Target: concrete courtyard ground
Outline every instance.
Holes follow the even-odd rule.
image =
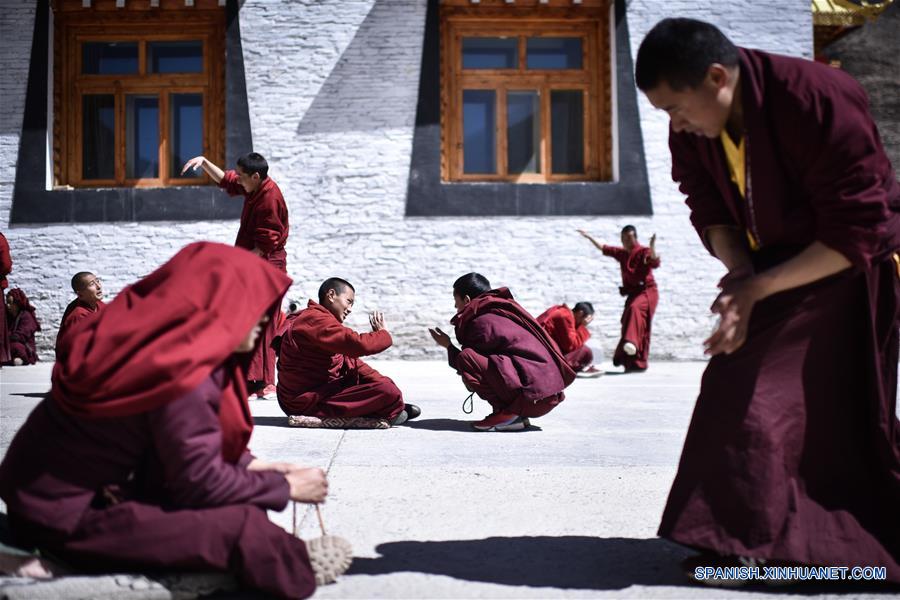
[[[289,428],[275,401],[252,402],[256,426],[250,448],[263,460],[290,461],[328,469],[331,492],[322,512],[328,532],[350,539],[356,557],[349,573],[336,584],[319,589],[316,598],[543,598],[624,597],[655,598],[747,598],[781,596],[884,597],[897,589],[834,583],[778,588],[755,587],[738,591],[703,588],[687,584],[677,565],[690,551],[654,537],[699,387],[703,363],[655,363],[644,375],[609,375],[593,380],[578,379],[567,391],[567,400],[525,432],[481,433],[472,431],[466,422],[487,414],[487,403],[476,401],[473,416],[460,410],[467,393],[453,372],[442,362],[371,361],[374,366],[397,382],[408,401],[422,406],[422,417],[404,426],[387,430],[314,430]],[[16,430],[49,386],[51,364],[0,370],[0,447],[4,453]],[[313,509],[300,511],[302,537],[318,536],[318,524]],[[290,530],[291,508],[269,517]],[[168,597],[160,589],[146,598]],[[136,589],[127,598],[141,597]]]

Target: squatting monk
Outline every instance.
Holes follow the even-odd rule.
[[[246,447],[254,425],[247,399],[244,355],[251,351],[291,282],[283,272],[245,250],[215,243],[195,243],[184,248],[162,267],[121,292],[100,314],[79,326],[62,340],[61,358],[54,366],[51,391],[37,406],[15,436],[0,467],[0,496],[7,503],[10,528],[19,546],[35,547],[78,569],[115,572],[134,570],[213,570],[233,573],[244,585],[281,598],[310,597],[324,572],[314,571],[338,562],[346,564],[347,550],[335,547],[323,557],[317,543],[307,544],[268,520],[266,510],[282,511],[290,500],[314,504],[324,500],[329,487],[323,470],[256,459]]]
[[[6,306],[5,295],[5,290],[8,286],[7,277],[12,270],[12,261],[8,242],[4,235],[0,231],[0,301]],[[0,319],[0,365],[11,360],[10,347],[10,343],[7,324],[5,319]]]
[[[8,326],[10,345],[10,360],[3,364],[9,364],[16,366],[35,364],[38,359],[35,336],[36,332],[41,330],[40,322],[36,316],[34,307],[23,290],[19,288],[12,288],[6,298],[6,312],[4,316]]]
[[[286,247],[289,231],[288,209],[278,185],[268,176],[269,166],[264,157],[256,152],[250,152],[238,158],[235,169],[225,171],[203,156],[194,157],[183,166],[182,175],[190,169],[202,169],[230,196],[243,196],[244,202],[235,246],[249,250],[282,271],[287,272]],[[279,319],[274,319],[267,324],[262,336],[261,342],[253,354],[248,372],[248,386],[251,392],[262,398],[274,399],[276,394],[275,383],[275,354],[272,344]]]
[[[373,312],[369,318],[372,331],[360,334],[343,324],[352,311],[355,300],[355,288],[344,279],[333,277],[322,282],[318,292],[318,302],[310,300],[306,308],[288,316],[278,336],[278,401],[286,415],[301,415],[322,419],[327,426],[357,426],[361,419],[385,420],[391,425],[398,425],[421,414],[419,407],[403,402],[401,391],[390,378],[383,376],[360,358],[379,353],[392,346],[392,338],[385,325],[382,312]]]
[[[59,349],[62,341],[71,327],[76,323],[88,317],[96,316],[106,306],[102,300],[104,294],[101,279],[90,272],[78,272],[71,278],[71,286],[76,295],[75,299],[66,306],[57,335],[56,345],[57,357],[59,357]]]
[[[601,244],[583,230],[577,230],[605,255],[614,258],[620,265],[622,284],[619,289],[621,295],[625,297],[625,303],[621,320],[621,335],[613,356],[613,365],[625,367],[625,373],[645,371],[648,367],[652,322],[658,302],[658,290],[652,271],[660,266],[660,259],[655,250],[656,235],[651,236],[648,248],[638,242],[636,227],[627,224],[621,231],[622,246],[614,246]]]
[[[710,356],[658,534],[704,552],[684,565],[691,575],[695,566],[759,564],[885,567],[887,580],[900,583],[900,427],[896,414],[900,280],[900,185],[882,144],[862,87],[844,71],[808,60],[737,47],[712,24],[688,19],[667,19],[657,24],[641,43],[636,62],[636,83],[655,107],[669,113],[673,179],[679,183],[701,242],[728,269],[711,309],[721,320],[704,347]]]
[[[557,344],[570,367],[577,373],[584,372],[590,375],[598,375],[603,372],[593,366],[593,352],[585,343],[591,337],[587,326],[593,321],[594,311],[593,305],[589,302],[583,301],[576,303],[571,309],[565,304],[553,306],[537,317],[537,321]]]
[[[435,343],[448,350],[448,363],[460,374],[467,389],[488,402],[493,410],[489,416],[471,425],[478,431],[517,431],[530,427],[530,419],[545,415],[565,399],[563,389],[574,381],[575,374],[556,344],[531,315],[515,301],[507,288],[492,289],[488,279],[477,273],[469,273],[457,279],[453,285],[453,295],[457,314],[450,320],[461,349],[453,345],[449,336],[438,328],[428,330]]]

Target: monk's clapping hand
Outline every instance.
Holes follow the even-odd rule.
[[[720,316],[719,325],[710,337],[704,341],[705,352],[710,355],[716,355],[721,353],[730,354],[740,348],[746,340],[749,320],[754,305],[761,297],[756,278],[750,277],[736,280],[724,281],[723,289],[711,307],[712,312]]]
[[[369,321],[373,331],[378,331],[383,330],[386,328],[385,326],[383,313],[379,311],[375,311],[369,314]]]
[[[320,503],[324,501],[328,493],[328,482],[324,471],[319,468],[297,468],[286,473],[285,477],[289,484],[290,488],[290,498],[295,501],[306,503]]]
[[[439,328],[435,327],[436,328],[428,328],[429,333],[435,342],[440,346],[444,348],[448,348],[451,344],[451,340],[449,336]]]

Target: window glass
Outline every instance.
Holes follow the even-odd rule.
[[[552,90],[551,95],[551,162],[553,174],[579,174],[584,172],[584,116],[583,103],[584,93],[580,90]]]
[[[569,69],[582,69],[582,38],[566,38],[534,37],[527,39],[526,52],[527,68],[531,70],[536,69],[552,70]]]
[[[495,111],[496,103],[496,93],[492,90],[463,90],[463,122],[464,146],[463,151],[464,173],[492,174],[496,172],[496,115]]]
[[[82,129],[83,133],[82,154],[82,178],[87,179],[115,179],[115,98],[113,94],[92,94],[82,96]]]
[[[148,73],[203,73],[203,41],[183,41],[147,42]]]
[[[159,104],[157,96],[134,95],[126,95],[126,179],[159,178]]]
[[[462,69],[518,69],[518,38],[463,37],[462,42]]]
[[[90,75],[125,74],[138,74],[138,42],[84,42],[82,46],[82,73]]]
[[[203,154],[203,94],[171,94],[170,99],[170,144],[171,148],[170,171],[170,177],[182,177],[181,170],[185,162],[194,157]],[[188,172],[185,176],[192,176]]]
[[[540,171],[540,97],[537,91],[508,91],[507,96],[507,158],[508,170],[509,174],[536,173]]]

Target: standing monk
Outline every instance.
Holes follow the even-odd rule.
[[[254,426],[246,395],[243,355],[253,350],[265,321],[272,317],[291,281],[285,274],[246,251],[214,243],[195,243],[184,248],[162,267],[121,292],[103,312],[71,331],[62,341],[62,358],[54,366],[51,391],[36,407],[13,440],[0,468],[0,496],[7,503],[10,527],[18,543],[45,551],[82,570],[215,570],[232,572],[243,584],[282,598],[305,598],[314,592],[316,575],[309,559],[323,567],[315,543],[309,553],[304,542],[268,520],[266,510],[283,510],[289,501],[321,503],[328,492],[323,470],[258,460],[246,449]]]
[[[320,285],[317,303],[310,300],[306,309],[289,315],[279,334],[278,383],[278,402],[285,414],[313,417],[331,426],[364,426],[383,421],[387,425],[398,425],[419,415],[421,411],[416,405],[404,405],[401,392],[393,382],[362,361],[360,357],[380,353],[391,346],[392,338],[385,326],[382,313],[376,312],[370,315],[371,333],[360,334],[342,324],[351,312],[355,299],[355,291],[350,282],[332,276]]]
[[[11,272],[13,263],[11,257],[9,245],[7,240],[4,235],[0,231],[0,299],[3,303],[2,306],[6,306],[4,290],[8,287],[7,275]],[[11,359],[10,350],[10,342],[6,318],[0,319],[0,364],[7,362]]]
[[[647,369],[651,334],[652,321],[658,302],[658,292],[652,270],[660,266],[660,260],[655,250],[655,234],[651,236],[649,247],[645,247],[639,244],[635,227],[628,225],[621,230],[622,247],[602,245],[583,230],[577,230],[605,255],[615,258],[620,264],[622,284],[619,289],[621,295],[627,297],[621,319],[622,333],[613,357],[613,365],[625,367],[625,372],[640,372]]]
[[[68,330],[76,323],[85,318],[99,313],[105,306],[102,300],[103,296],[102,281],[91,272],[78,272],[71,278],[71,286],[76,295],[76,299],[69,303],[64,312],[58,332],[56,341],[57,357],[59,357],[59,347]]]
[[[469,391],[488,401],[493,413],[472,425],[478,431],[508,431],[523,430],[530,425],[529,419],[545,415],[565,399],[563,389],[574,381],[575,374],[556,344],[530,314],[515,301],[507,288],[492,289],[488,280],[478,273],[469,273],[457,279],[453,286],[453,295],[457,313],[451,321],[462,349],[456,348],[448,335],[438,328],[428,330],[436,344],[448,350],[448,362],[461,376],[464,384]]]
[[[869,112],[866,95],[857,82],[840,70],[810,61],[736,47],[711,24],[688,19],[666,19],[655,26],[642,43],[636,61],[636,83],[654,106],[669,113],[673,176],[686,196],[692,222],[705,246],[728,270],[712,308],[721,321],[705,344],[709,361],[659,531],[660,535],[707,552],[685,564],[690,574],[696,566],[738,564],[750,559],[818,566],[883,566],[889,580],[900,583],[900,425],[895,415],[898,353],[900,188]]]
[[[231,196],[244,195],[244,202],[235,246],[249,250],[286,273],[286,244],[289,232],[288,210],[280,189],[268,175],[268,163],[261,154],[251,152],[240,157],[234,170],[224,171],[203,156],[194,157],[183,166],[182,175],[188,170],[201,168],[224,190]],[[275,380],[275,352],[271,345],[275,335],[278,319],[272,319],[266,326],[259,344],[252,357],[248,373],[248,387],[261,398],[274,399],[276,395]]]
[[[565,304],[553,306],[537,317],[537,321],[557,344],[569,365],[576,373],[583,372],[595,376],[603,373],[592,366],[593,358],[592,350],[586,345],[586,341],[591,337],[587,327],[593,320],[594,310],[591,302],[578,302],[571,309]]]

